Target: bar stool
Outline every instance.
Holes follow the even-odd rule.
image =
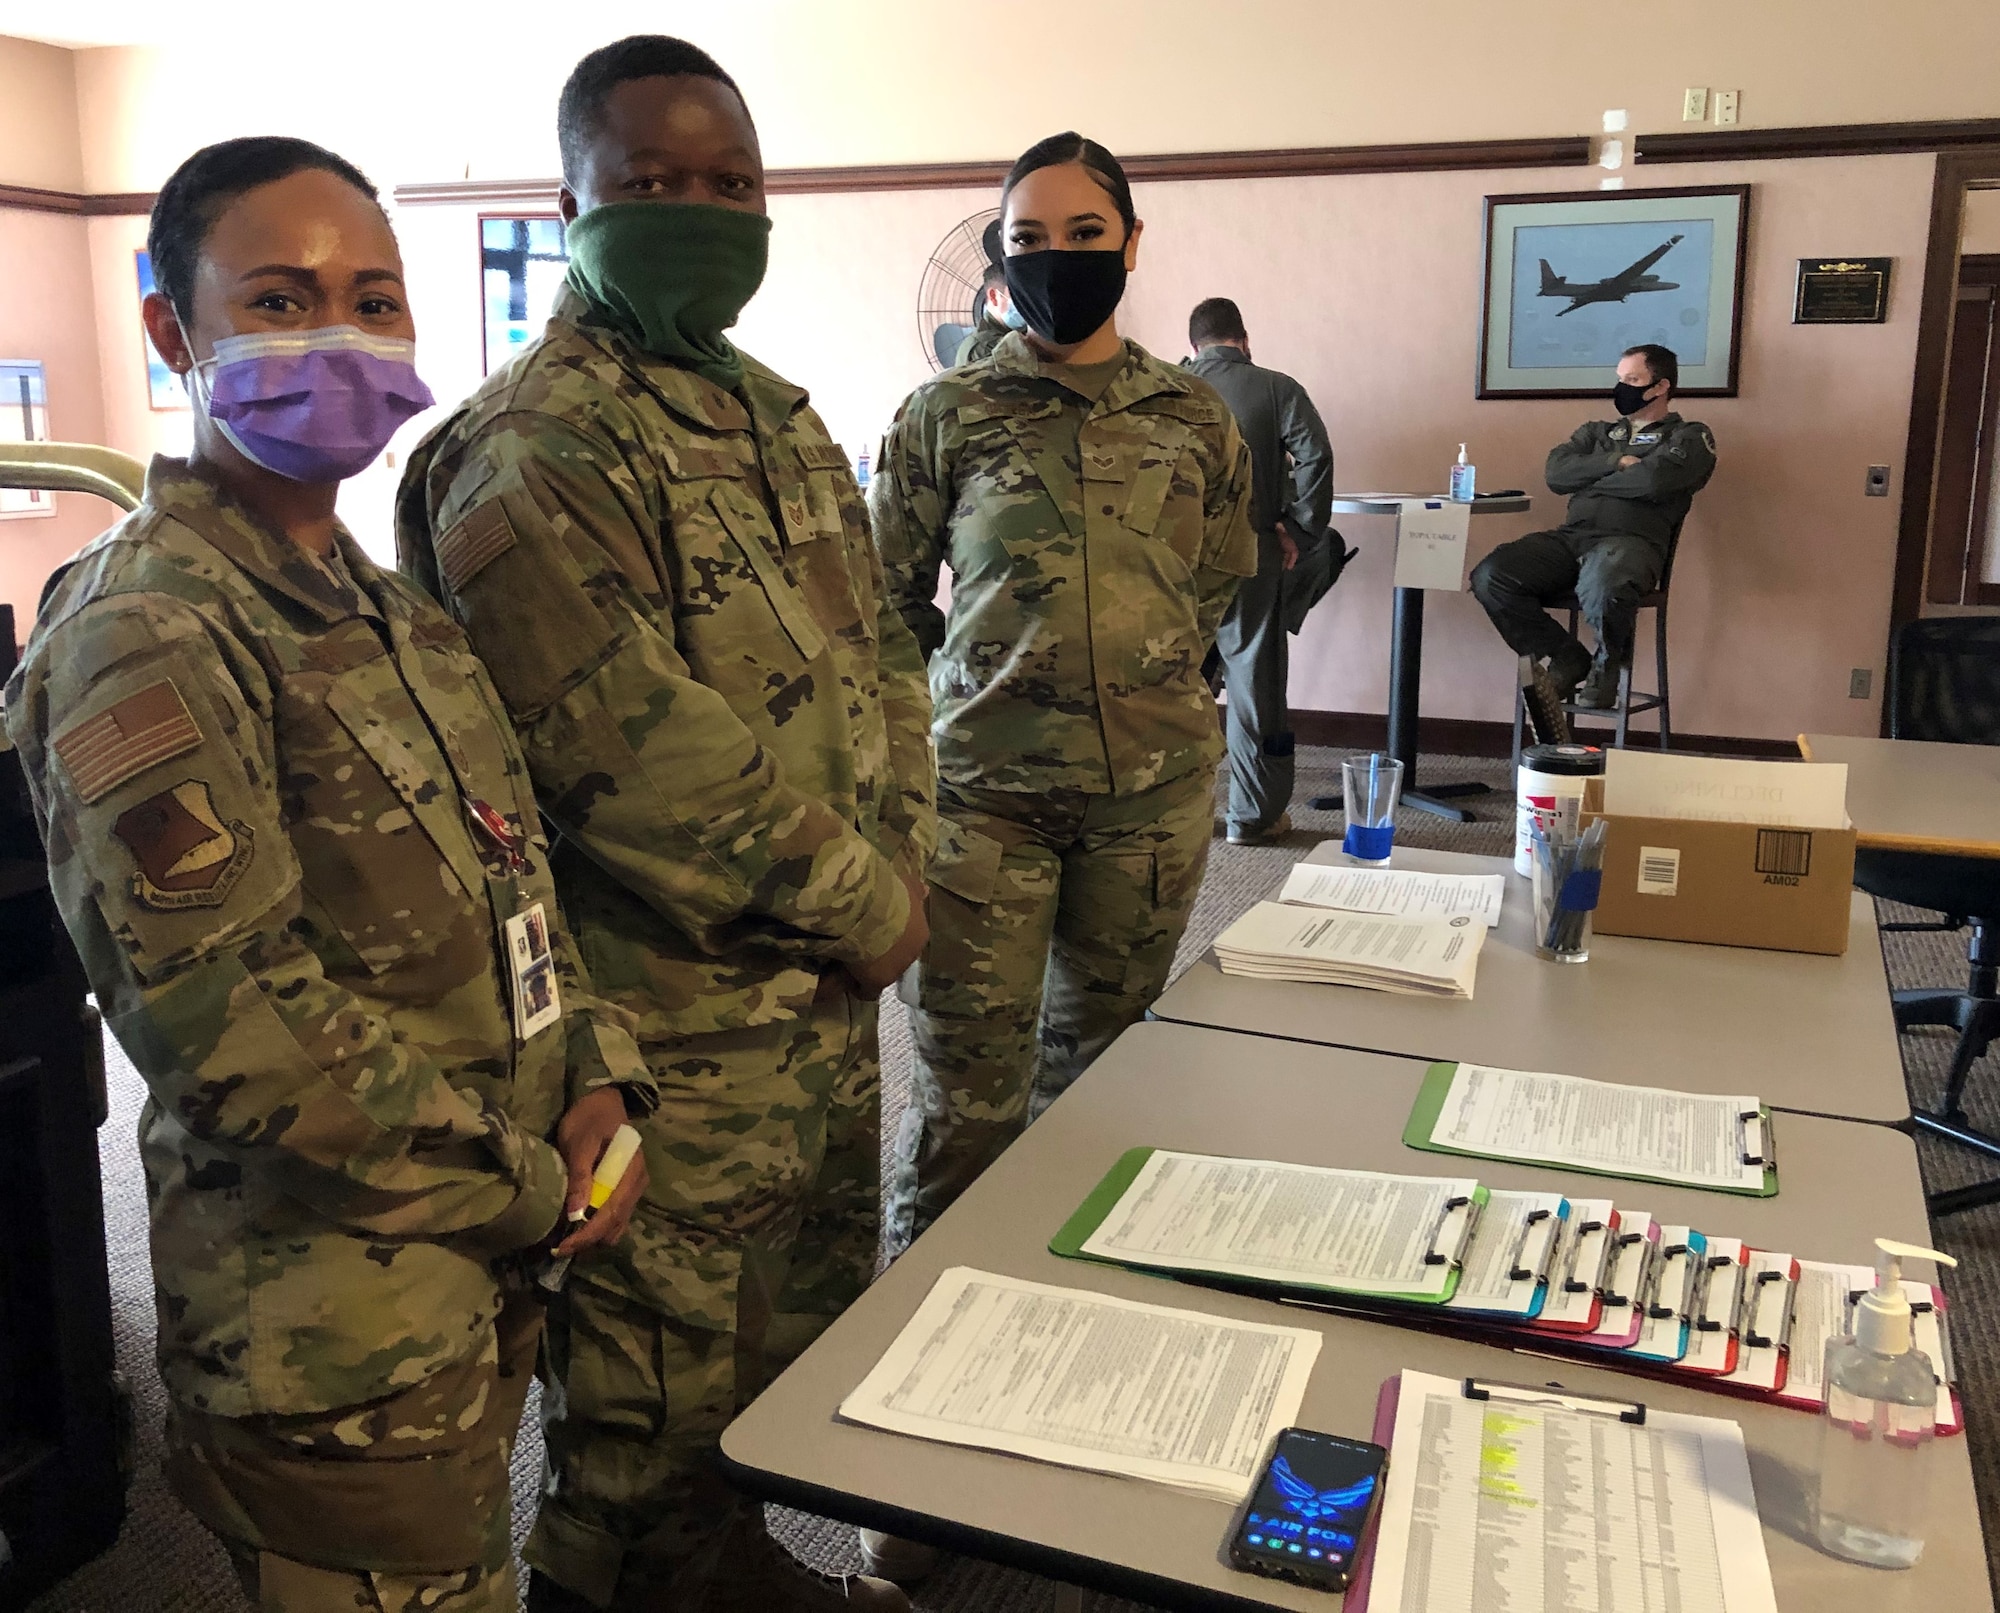
[[[1638,600],[1635,611],[1655,610],[1654,640],[1657,688],[1651,693],[1633,689],[1633,667],[1629,661],[1621,670],[1616,700],[1610,711],[1615,720],[1613,746],[1626,748],[1630,717],[1648,711],[1658,711],[1658,746],[1663,751],[1671,748],[1670,692],[1667,623],[1670,583],[1682,525],[1677,522],[1670,537],[1668,551],[1658,586]],[[1512,761],[1518,771],[1524,740],[1526,713],[1524,695],[1517,689],[1514,711]],[[1568,631],[1575,638],[1581,621],[1581,605],[1573,593],[1550,603],[1549,608],[1568,612]],[[1603,708],[1585,707],[1567,701],[1563,709],[1574,716],[1599,717],[1605,715]]]

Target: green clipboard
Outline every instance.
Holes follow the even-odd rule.
[[[1459,1063],[1455,1062],[1430,1063],[1402,1138],[1410,1148],[1462,1157],[1504,1159],[1520,1163],[1541,1164],[1578,1173],[1754,1197],[1775,1197],[1779,1189],[1770,1106],[1759,1107],[1766,1153],[1770,1156],[1759,1188],[1727,1187],[1693,1183],[1637,1171],[1610,1170],[1523,1155],[1508,1155],[1449,1146],[1431,1140]]]
[[[1442,1304],[1454,1295],[1462,1273],[1455,1263],[1449,1271],[1442,1291],[1435,1295],[1416,1295],[1350,1286],[1274,1280],[1253,1275],[1235,1275],[1086,1253],[1082,1245],[1095,1233],[1157,1150],[1140,1146],[1124,1153],[1053,1237],[1047,1247],[1059,1256],[1168,1275],[1197,1283],[1205,1279],[1277,1294],[1326,1294],[1428,1306]],[[1487,1188],[1478,1185],[1470,1197],[1483,1213],[1490,1197]]]

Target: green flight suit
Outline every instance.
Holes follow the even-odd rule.
[[[507,1465],[540,1319],[495,1262],[546,1242],[561,1218],[566,1174],[547,1138],[570,1100],[609,1082],[644,1102],[654,1093],[624,1014],[588,996],[560,920],[528,774],[486,675],[454,623],[341,535],[328,562],[309,556],[179,460],[157,459],[140,508],[81,552],[54,583],[7,693],[6,716],[48,850],[53,892],[106,1018],[150,1089],[142,1119],[172,1487],[229,1548],[266,1607],[513,1609]],[[565,1016],[520,1042],[501,928],[536,903],[543,908]]]
[[[904,986],[917,1050],[912,1102],[899,1133],[887,1212],[895,1235],[918,1233],[1017,1135],[1034,1108],[1056,1096],[1163,988],[1205,865],[1221,736],[1201,663],[1239,583],[1257,569],[1249,453],[1226,409],[1207,383],[1129,343],[1107,379],[1040,364],[1020,334],[1010,334],[989,358],[936,377],[907,398],[889,432],[870,492],[872,521],[892,596],[930,659],[942,842],[931,872],[931,943]],[[953,575],[949,616],[933,604],[944,565]]]
[[[398,508],[401,564],[465,625],[515,720],[543,810],[559,832],[555,875],[599,990],[635,1015],[663,1103],[642,1129],[652,1186],[624,1247],[576,1276],[551,1325],[545,1415],[553,1480],[526,1554],[537,1571],[600,1606],[694,1605],[714,1574],[732,1571],[711,1547],[740,1525],[743,1503],[712,1476],[719,1436],[735,1413],[872,1279],[879,1234],[879,1064],[873,1004],[842,988],[844,969],[887,951],[910,917],[903,872],[920,874],[936,838],[928,702],[916,642],[888,602],[849,463],[798,389],[746,358],[740,396],[643,349],[566,290],[542,338],[482,386],[412,457]]]

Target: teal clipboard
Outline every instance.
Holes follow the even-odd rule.
[[[1692,1183],[1637,1171],[1615,1171],[1523,1155],[1507,1155],[1449,1146],[1431,1140],[1459,1063],[1453,1062],[1430,1063],[1403,1135],[1404,1144],[1414,1149],[1463,1157],[1504,1159],[1520,1163],[1538,1164],[1585,1174],[1756,1197],[1775,1197],[1779,1187],[1773,1140],[1772,1112],[1767,1104],[1758,1111],[1767,1156],[1761,1188],[1725,1187]]]
[[[1239,1276],[1174,1265],[1108,1257],[1084,1252],[1083,1247],[1132,1185],[1156,1149],[1139,1146],[1124,1153],[1051,1239],[1048,1248],[1058,1256],[1173,1276],[1195,1282],[1207,1279],[1277,1294],[1325,1294],[1427,1306],[1441,1305],[1455,1293],[1462,1273],[1454,1260],[1441,1292],[1433,1296],[1373,1290],[1361,1287],[1274,1280],[1252,1275]],[[1472,1190],[1471,1201],[1483,1212],[1490,1195],[1482,1185]],[[1469,1227],[1459,1256],[1471,1245],[1471,1231]]]

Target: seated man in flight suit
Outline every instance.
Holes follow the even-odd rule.
[[[1677,354],[1662,345],[1646,344],[1627,349],[1618,366],[1612,401],[1622,419],[1586,423],[1548,456],[1545,477],[1552,492],[1571,495],[1565,524],[1499,546],[1473,569],[1470,588],[1515,653],[1547,663],[1546,675],[1559,697],[1596,710],[1614,706],[1622,670],[1631,660],[1638,601],[1660,584],[1673,534],[1716,465],[1710,429],[1670,411],[1678,374]],[[1573,593],[1598,642],[1595,656],[1549,615],[1545,607]]]

